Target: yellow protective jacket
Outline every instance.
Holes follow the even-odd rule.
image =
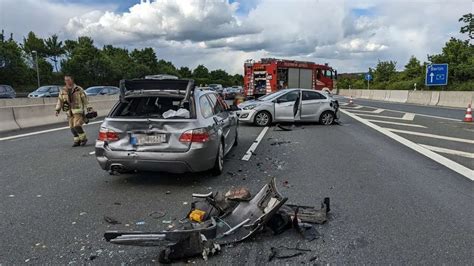
[[[74,85],[70,92],[67,87],[63,87],[63,88],[58,96],[56,107],[56,111],[60,111],[62,110],[70,114],[84,114],[87,108],[91,108],[87,97],[84,91],[80,86]]]

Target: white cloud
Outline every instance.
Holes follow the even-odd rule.
[[[196,42],[258,32],[256,29],[248,27],[240,21],[235,14],[239,3],[230,3],[225,0],[189,0],[185,1],[165,0],[158,0],[150,2],[142,2],[131,7],[129,11],[121,14],[114,12],[93,12],[72,18],[66,27],[69,32],[73,32],[77,35],[89,35],[98,38],[102,41],[119,42],[156,39],[158,38],[173,41],[191,40]]]

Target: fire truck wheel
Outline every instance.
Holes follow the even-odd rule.
[[[320,117],[319,122],[324,125],[331,125],[334,121],[334,113],[330,111],[326,111],[322,113]]]
[[[270,125],[272,121],[272,118],[270,113],[266,111],[259,111],[255,116],[254,123],[258,126],[262,126],[262,127]]]

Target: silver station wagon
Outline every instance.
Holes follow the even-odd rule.
[[[337,118],[337,114],[339,105],[337,100],[333,99],[330,95],[326,93],[308,89],[285,89],[261,97],[255,100],[247,101],[242,103],[238,106],[241,110],[239,113],[239,121],[253,123],[259,126],[267,126],[274,122],[295,122],[300,121],[319,122],[325,125],[331,125]]]
[[[235,106],[229,107],[216,92],[196,89],[193,80],[167,79],[137,79],[121,81],[120,88],[121,92],[119,101],[112,109],[101,125],[98,139],[95,147],[97,159],[102,169],[116,173],[134,171],[160,171],[178,173],[211,170],[217,175],[223,172],[224,157],[238,141],[238,119]]]

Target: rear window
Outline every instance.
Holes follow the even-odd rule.
[[[119,104],[112,113],[111,117],[119,117],[142,118],[164,119],[168,119],[172,118],[176,119],[189,118],[195,118],[194,105],[191,98],[191,102],[183,102],[183,97],[161,97],[156,96],[152,97],[142,97],[126,98],[124,102],[120,102]],[[171,111],[177,111],[177,115],[168,115],[175,113]],[[182,116],[184,112],[186,115]]]

